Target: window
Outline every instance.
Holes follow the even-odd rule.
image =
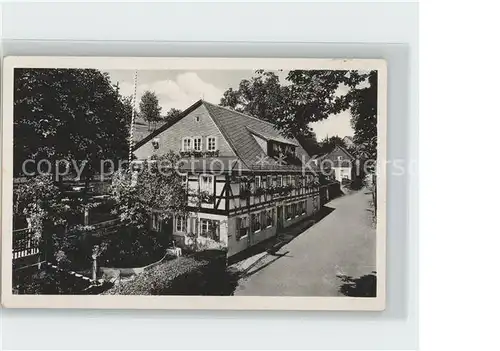
[[[318,209],[318,199],[319,198],[315,197],[313,199],[313,210],[316,212]]]
[[[200,235],[203,237],[209,238],[213,240],[218,241],[220,240],[220,234],[219,230],[220,226],[220,221],[216,220],[204,219],[200,219]]]
[[[292,176],[290,175],[288,175],[288,179],[287,184],[289,185],[293,185],[292,182]]]
[[[271,209],[266,211],[266,226],[268,227],[272,227],[274,224],[274,209]]]
[[[202,151],[202,138],[200,137],[196,137],[194,138],[193,139],[193,145],[194,151]]]
[[[159,138],[155,138],[152,140],[152,144],[154,149],[158,149],[159,147]]]
[[[280,187],[282,186],[282,180],[283,182],[282,177],[282,175],[278,175],[277,178],[277,186]]]
[[[200,116],[195,116],[195,121],[198,122],[200,121]]]
[[[271,187],[273,183],[272,181],[272,177],[273,176],[269,175],[267,177],[267,187]]]
[[[188,175],[186,174],[182,174],[181,177],[181,181],[183,185],[186,185],[188,182]]]
[[[186,137],[182,139],[182,151],[191,151],[193,146],[192,138],[188,137]]]
[[[249,181],[245,178],[240,178],[239,189],[239,194],[240,198],[246,198],[250,196],[250,185]]]
[[[258,213],[251,215],[252,221],[252,229],[254,233],[259,232],[261,229],[261,215]]]
[[[292,218],[292,214],[291,211],[292,213],[291,205],[286,205],[285,207],[285,211],[286,219],[289,220]]]
[[[211,175],[200,175],[200,191],[203,192],[208,192],[209,194],[213,194],[214,190],[213,185],[213,176]]]
[[[288,184],[288,177],[285,175],[282,180],[283,186],[287,186]]]
[[[306,201],[303,201],[302,203],[301,210],[302,212],[300,213],[305,214],[306,212],[306,203],[307,205]]]
[[[176,231],[179,232],[186,232],[187,230],[187,223],[186,218],[181,217],[177,216],[176,219]]]
[[[236,239],[239,240],[247,235],[248,233],[249,228],[248,227],[248,217],[245,216],[245,217],[236,218]]]
[[[259,176],[255,176],[255,188],[257,189],[261,187],[261,177]]]
[[[343,157],[341,156],[337,156],[337,160],[340,161],[342,161]]]
[[[214,136],[210,136],[208,137],[207,138],[207,151],[216,151],[217,149],[216,137]]]

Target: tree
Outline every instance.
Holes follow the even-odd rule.
[[[355,132],[354,137],[354,143],[359,146],[363,145],[365,158],[376,159],[377,119],[377,71],[364,72],[356,71],[334,71],[297,70],[289,72],[287,78],[293,85],[298,100],[305,104],[307,100],[309,105],[315,108],[308,109],[306,117],[311,120],[320,119],[331,114],[337,114],[343,111],[350,110],[352,116],[351,124]],[[338,89],[342,86],[347,87],[347,93],[343,95],[338,95]]]
[[[171,108],[167,113],[165,116],[163,116],[162,120],[164,123],[174,119],[180,115],[183,111],[179,109],[173,108]]]
[[[161,120],[161,107],[159,103],[158,99],[155,93],[151,91],[145,91],[141,98],[139,105],[139,116],[143,119],[148,122],[148,128],[150,129],[152,123],[154,124],[154,128],[156,128],[156,123]]]
[[[327,153],[332,151],[336,146],[340,146],[344,148],[347,148],[343,139],[337,135],[334,136],[325,138],[319,143],[320,147],[321,153]]]
[[[188,213],[187,206],[188,192],[180,174],[175,167],[181,157],[170,151],[167,155],[160,156],[151,162],[145,161],[137,166],[139,170],[134,176],[134,171],[127,168],[122,169],[114,174],[112,182],[111,191],[112,196],[118,205],[117,212],[120,216],[121,220],[130,224],[136,227],[140,230],[146,230],[153,210],[159,215],[162,220],[176,216],[184,216]]]
[[[94,69],[31,69],[17,68],[14,73],[14,175],[23,175],[22,166],[25,160],[32,159],[36,161],[47,160],[52,166],[58,161],[74,162],[84,167],[83,175],[88,189],[88,179],[99,170],[101,160],[108,159],[117,161],[126,157],[128,150],[128,128],[130,121],[130,115],[125,103],[119,94],[118,86],[112,86],[108,75]]]
[[[308,103],[298,100],[297,91],[293,86],[287,85],[282,85],[277,74],[273,72],[265,72],[262,70],[257,70],[255,76],[250,79],[245,79],[241,81],[237,90],[230,88],[224,94],[219,104],[233,109],[273,123],[281,133],[288,137],[295,137],[301,144],[309,154],[316,154],[319,150],[319,146],[316,139],[316,135],[309,126],[309,123],[319,120],[324,117],[310,118],[315,116],[306,113],[307,109],[312,108]]]

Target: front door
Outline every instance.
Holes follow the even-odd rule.
[[[281,230],[283,227],[283,206],[278,206],[277,209],[277,231]]]

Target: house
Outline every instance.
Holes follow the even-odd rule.
[[[350,180],[354,180],[356,176],[358,167],[356,157],[340,145],[336,145],[332,151],[325,155],[321,156],[317,162],[323,169],[328,169],[331,171],[324,172],[333,174],[334,178],[340,181],[346,179]]]
[[[177,152],[183,157],[182,170],[188,190],[202,190],[211,195],[208,201],[196,207],[189,202],[191,212],[187,218],[174,218],[172,225],[174,239],[179,246],[190,245],[194,239],[205,244],[214,243],[225,247],[229,257],[276,235],[281,230],[316,213],[320,209],[319,194],[319,178],[313,166],[303,167],[310,157],[297,140],[283,137],[272,123],[200,100],[195,103],[178,116],[162,126],[135,145],[134,154],[138,160],[146,160],[155,155],[165,154],[170,150]]]

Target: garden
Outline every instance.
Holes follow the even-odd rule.
[[[182,182],[182,178],[174,169],[158,171],[153,164],[153,169],[137,178],[134,186],[130,169],[122,169],[114,174],[106,196],[99,196],[100,201],[93,201],[91,197],[81,196],[76,192],[69,193],[62,188],[49,176],[37,176],[29,179],[18,187],[15,192],[16,198],[14,212],[16,217],[24,217],[30,226],[30,233],[39,244],[41,261],[45,263],[39,271],[15,271],[14,283],[16,293],[43,293],[71,294],[85,292],[96,293],[95,287],[103,281],[101,272],[104,268],[137,270],[153,264],[173,265],[174,271],[184,274],[191,269],[206,267],[206,261],[195,255],[174,260],[166,253],[173,245],[170,221],[175,216],[184,216],[188,213],[186,199],[190,195],[199,205],[206,200],[204,194],[188,194]],[[104,221],[107,226],[101,226],[88,218],[82,223],[82,213],[89,213]],[[159,161],[168,161],[168,164],[174,164],[180,156],[171,153],[160,157]],[[185,264],[186,268],[174,268]],[[195,249],[204,250],[196,244]],[[159,162],[155,165],[166,163]]]

